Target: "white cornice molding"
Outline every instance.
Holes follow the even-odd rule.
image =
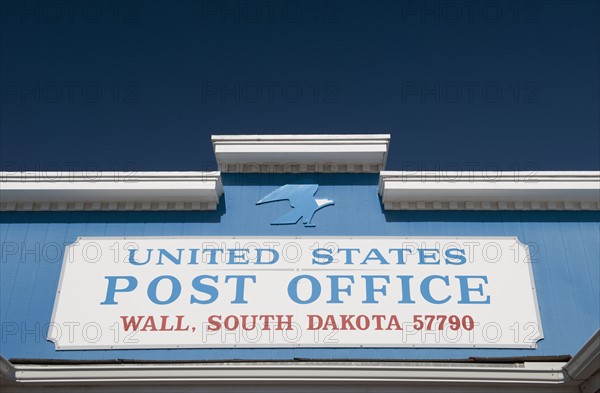
[[[212,141],[215,154],[220,171],[232,173],[305,173],[309,172],[328,173],[376,173],[382,170],[385,166],[390,138],[389,134],[320,134],[316,135],[212,135]]]
[[[600,172],[493,172],[489,173],[479,172],[408,172],[384,171],[380,173],[379,192],[386,210],[600,210]]]
[[[600,330],[597,330],[595,334],[590,338],[570,361],[566,364],[564,368],[567,373],[573,380],[581,382],[582,387],[581,391],[585,393],[590,392],[597,392],[600,387]]]
[[[215,210],[223,190],[219,172],[141,172],[133,174],[128,172],[0,172],[0,211],[120,211],[191,210]]]
[[[301,384],[322,382],[327,383],[366,383],[409,384],[422,387],[436,385],[438,390],[447,385],[469,388],[484,385],[489,388],[502,387],[507,390],[512,386],[524,385],[551,388],[563,388],[571,382],[563,370],[564,362],[531,362],[508,364],[409,362],[364,361],[360,362],[284,362],[159,363],[89,364],[14,364],[4,361],[9,365],[3,369],[4,379],[24,385],[60,384],[64,385],[90,383],[98,385],[128,383],[209,383],[214,384],[282,382]]]

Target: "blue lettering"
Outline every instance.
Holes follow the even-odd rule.
[[[246,255],[249,251],[249,249],[228,249],[229,253],[229,260],[226,264],[237,264],[241,265],[250,263],[249,262],[247,258],[246,260]],[[238,255],[237,252],[241,252]]]
[[[203,275],[195,277],[192,281],[192,286],[194,289],[207,295],[209,295],[209,298],[205,300],[198,299],[196,296],[192,295],[190,297],[190,304],[208,304],[212,303],[217,299],[218,295],[218,289],[211,285],[202,283],[203,279],[211,280],[215,283],[219,282],[218,281],[218,276]]]
[[[413,304],[416,302],[411,299],[410,288],[410,280],[414,276],[410,276],[406,275],[408,276],[397,276],[395,277],[400,278],[402,285],[401,283],[402,289],[402,297],[398,302],[398,303],[403,304]]]
[[[344,264],[353,264],[352,257],[352,252],[356,252],[360,253],[360,249],[356,249],[352,248],[348,249],[340,248],[338,250],[338,254],[344,252],[346,260],[345,258]]]
[[[430,265],[439,264],[440,262],[438,257],[439,251],[440,250],[434,249],[418,249],[420,260],[419,259],[419,264],[425,264]],[[426,261],[431,259],[431,262]],[[427,252],[431,252],[432,253],[427,253]]]
[[[301,275],[293,278],[290,282],[288,286],[288,294],[291,300],[299,304],[308,304],[314,302],[319,296],[321,292],[321,288],[320,284],[317,279],[312,276],[308,275]],[[305,300],[301,300],[298,296],[298,282],[303,279],[307,279],[311,285],[311,294],[309,298]]]
[[[197,258],[197,254],[199,250],[200,249],[190,249],[190,260],[189,265],[198,264]]]
[[[449,295],[445,298],[441,300],[435,299],[431,294],[431,280],[437,279],[443,281],[448,287],[449,283],[448,276],[431,275],[427,277],[422,281],[420,289],[424,299],[430,303],[435,304],[442,304],[448,302],[452,296]]]
[[[104,301],[99,304],[108,304],[110,305],[119,303],[115,301],[115,292],[130,292],[134,290],[137,286],[137,281],[135,277],[129,276],[104,276],[108,281],[106,297]],[[123,279],[128,282],[126,287],[124,288],[117,289],[117,280]]]
[[[279,258],[279,254],[276,250],[272,249],[259,249],[261,248],[257,249],[257,257],[256,264],[263,264],[265,265],[269,264],[273,264],[277,262]],[[263,261],[262,258],[263,252],[269,252],[273,255],[270,261]]]
[[[384,279],[388,285],[390,282],[389,276],[375,275],[364,275],[360,277],[365,278],[366,290],[366,299],[361,303],[370,304],[375,304],[379,303],[375,298],[374,294],[377,292],[381,293],[386,296],[386,287],[385,283],[382,287],[375,288],[374,283],[374,279]]]
[[[143,265],[149,262],[153,249],[147,249],[147,258],[145,262],[139,262],[135,261],[135,254],[137,250],[138,249],[130,249],[129,252],[129,262],[130,264],[140,266],[138,265]]]
[[[221,249],[204,249],[203,252],[204,253],[208,252],[210,257],[210,259],[207,263],[213,265],[218,263],[216,259],[216,256],[217,252],[222,252],[225,250]]]
[[[163,265],[162,260],[164,255],[167,259],[168,259],[175,264],[179,265],[181,263],[182,253],[183,249],[177,249],[178,251],[178,256],[176,257],[165,249],[158,249],[159,253],[159,256],[158,260],[157,265]]]
[[[333,258],[331,254],[333,250],[322,248],[318,248],[314,250],[313,249],[312,255],[313,257],[312,264],[325,265],[329,264],[333,262]],[[321,261],[317,260],[320,259]]]
[[[230,303],[235,304],[247,304],[248,302],[244,299],[245,283],[245,279],[250,279],[254,283],[256,283],[256,275],[229,275],[225,277],[225,283],[227,283],[230,278],[236,280],[236,295],[235,299]]]
[[[465,256],[465,249],[452,248],[445,251],[446,260],[445,258],[445,260],[446,264],[453,265],[460,265],[464,264],[468,261],[467,260]]]
[[[405,254],[406,253],[412,253],[413,251],[412,249],[408,248],[404,249],[400,248],[401,249],[389,249],[388,253],[389,252],[392,253],[393,251],[397,252],[398,258],[396,264],[405,264],[405,258],[404,260]]]
[[[370,260],[376,260],[380,262],[380,264],[389,264],[385,258],[383,256],[379,250],[375,249],[371,249],[361,264],[366,264]]]
[[[487,295],[484,300],[471,300],[470,296],[470,292],[476,292],[483,296],[484,296],[483,285],[482,283],[475,287],[470,287],[468,280],[471,279],[479,279],[483,281],[486,285],[488,282],[487,276],[456,276],[460,283],[461,298],[458,304],[490,304],[490,297],[491,296]]]
[[[351,296],[351,285],[347,285],[345,288],[340,288],[339,283],[339,279],[342,278],[349,279],[351,283],[354,283],[354,277],[350,275],[329,275],[325,276],[331,280],[331,299],[326,302],[329,304],[338,304],[344,302],[340,300],[339,295],[340,292],[343,292]]]
[[[153,303],[161,305],[169,304],[176,300],[179,296],[181,292],[181,284],[175,277],[167,275],[157,277],[151,281],[148,287],[147,293],[149,298]],[[171,295],[165,300],[159,300],[157,296],[157,290],[158,284],[164,279],[165,279],[171,282]]]

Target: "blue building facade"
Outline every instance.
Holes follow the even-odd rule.
[[[502,357],[574,355],[599,327],[600,214],[593,211],[524,211],[385,211],[378,196],[378,174],[308,174],[294,175],[272,174],[222,174],[224,193],[216,211],[186,212],[8,212],[2,213],[1,236],[3,252],[1,281],[2,355],[11,358],[70,359],[103,359],[179,360],[282,359],[307,358],[314,359],[465,359],[471,357]],[[408,236],[425,237],[470,236],[516,236],[532,250],[532,265],[545,337],[535,349],[326,348],[230,349],[111,350],[89,351],[56,351],[46,337],[58,285],[65,246],[80,237],[98,236]],[[301,224],[272,226],[271,222],[290,208],[283,201],[266,208],[254,205],[260,198],[284,184],[319,184],[319,194],[335,199],[335,208],[321,210],[315,217],[316,227],[308,228]]]
[[[1,356],[16,364],[24,359],[57,362],[68,360],[88,362],[124,359],[129,361],[172,362],[286,361],[303,360],[343,361],[351,359],[369,362],[396,361],[465,361],[475,358],[556,358],[566,355],[575,356],[600,327],[600,214],[598,210],[555,210],[549,209],[511,210],[419,209],[397,210],[387,209],[381,194],[380,173],[320,173],[305,171],[294,173],[242,172],[220,173],[222,191],[214,210],[164,210],[142,211],[124,209],[95,211],[70,209],[56,210],[5,211],[1,213],[0,234],[2,250],[0,285]],[[142,349],[58,350],[47,338],[66,247],[80,237],[125,237],[164,236],[168,237],[237,236],[268,237],[272,236],[325,237],[331,236],[472,237],[516,237],[530,248],[531,261],[544,337],[534,348],[418,348],[317,347]],[[332,198],[336,205],[318,211],[313,220],[314,228],[303,225],[270,225],[275,219],[290,209],[286,201],[257,205],[258,200],[284,184],[319,184],[316,197]],[[503,334],[528,334],[526,330],[503,332]]]

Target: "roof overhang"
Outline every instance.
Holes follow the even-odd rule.
[[[150,384],[156,389],[168,389],[176,385],[178,391],[197,391],[200,387],[234,391],[245,391],[249,388],[276,391],[289,391],[302,387],[321,388],[326,392],[334,386],[345,391],[361,391],[368,386],[371,392],[407,391],[432,392],[499,392],[512,391],[578,393],[595,392],[600,388],[600,330],[596,332],[569,361],[527,361],[508,363],[484,362],[374,361],[270,361],[201,362],[119,362],[107,364],[100,362],[81,363],[76,361],[59,363],[43,362],[12,363],[0,356],[0,382],[7,392],[36,391],[47,393],[54,387],[60,392],[79,391],[84,387],[93,391],[113,391],[117,388],[127,389],[129,393],[147,391]]]
[[[303,173],[310,172],[341,173],[379,173],[385,166],[390,138],[390,134],[318,134],[316,135],[212,135],[212,141],[218,165],[220,171],[231,173]]]
[[[45,211],[66,210],[71,211],[88,210],[215,210],[223,190],[219,172],[142,172],[134,174],[126,172],[0,172],[0,211]]]
[[[502,392],[527,385],[528,392],[579,392],[577,383],[571,380],[563,369],[564,362],[528,362],[512,364],[490,364],[415,362],[389,362],[375,361],[353,362],[321,362],[317,361],[289,362],[158,363],[45,365],[41,364],[13,364],[3,359],[2,371],[7,387],[14,386],[14,391],[30,391],[49,386],[59,386],[65,391],[92,385],[99,391],[108,391],[118,386],[128,386],[134,392],[150,384],[156,387],[178,386],[178,391],[189,391],[183,388],[196,389],[203,387],[229,387],[229,391],[243,391],[249,387],[262,388],[284,385],[283,389],[292,387],[325,386],[348,389],[352,391],[369,386],[372,391],[388,391],[392,387],[398,390],[418,387],[420,392],[463,392],[480,391],[483,385],[486,392]]]
[[[370,391],[387,391],[391,388],[397,392],[409,391],[430,392],[450,391],[471,392],[506,392],[556,392],[567,393],[596,392],[600,387],[600,330],[596,332],[569,361],[526,361],[510,363],[486,362],[469,363],[457,362],[399,361],[395,362],[371,360],[357,361],[291,361],[183,362],[129,362],[105,364],[101,362],[66,362],[55,364],[49,362],[14,364],[0,356],[0,382],[6,392],[37,391],[46,393],[56,386],[60,392],[78,391],[83,387],[92,388],[96,391],[113,391],[118,388],[125,389],[129,392],[147,391],[148,386],[170,388],[177,384],[178,391],[196,391],[200,387],[225,388],[229,391],[241,391],[251,387],[258,389],[278,391],[286,386],[314,390],[330,391],[332,385],[350,391],[363,390],[368,386]]]
[[[564,369],[568,375],[572,380],[577,381],[581,384],[581,392],[585,393],[590,392],[598,392],[600,389],[600,330],[598,330],[569,362],[565,365]]]
[[[384,171],[380,173],[379,192],[386,210],[598,210],[600,206],[600,172],[540,172],[533,174],[529,172],[406,172]]]

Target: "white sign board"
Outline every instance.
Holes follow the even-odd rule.
[[[100,238],[80,238],[66,250],[48,338],[60,349],[259,347],[461,347],[532,348],[543,337],[528,248],[515,238],[504,237],[452,238],[351,237],[131,237],[125,238],[104,237]]]

